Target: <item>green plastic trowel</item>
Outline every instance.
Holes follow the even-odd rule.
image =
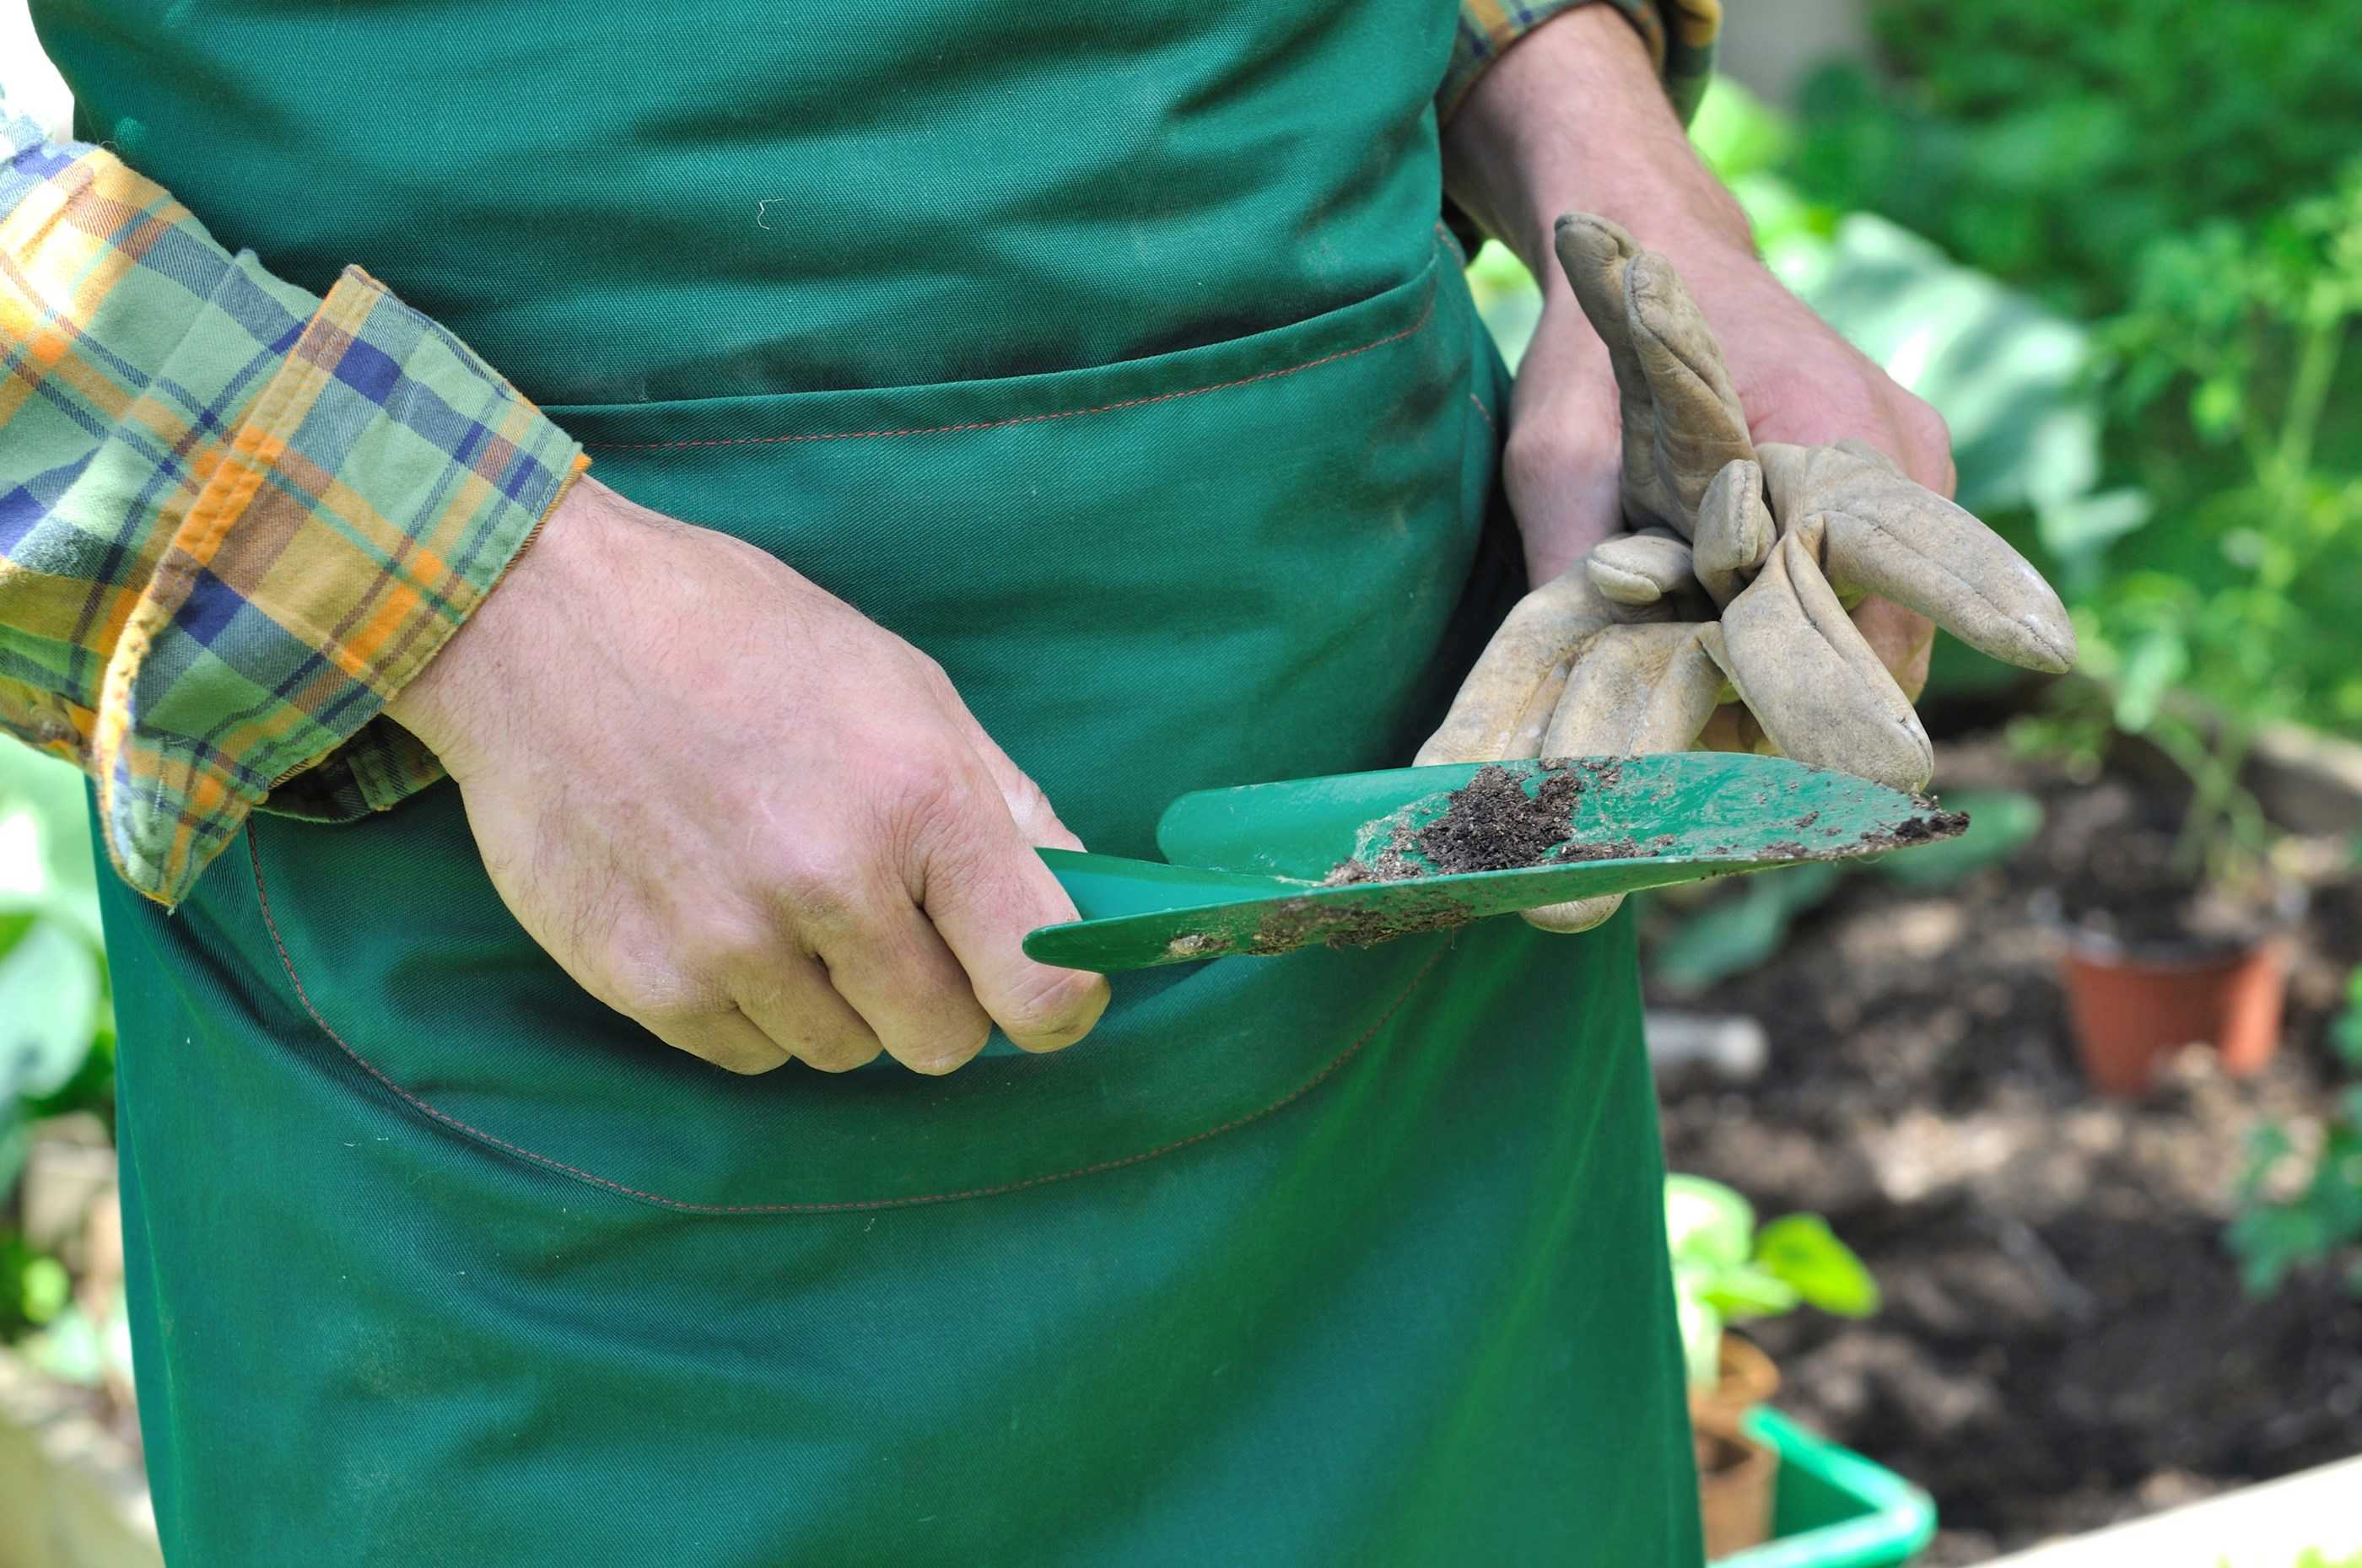
[[[1076,903],[1081,919],[1030,932],[1023,950],[1044,964],[1108,973],[1231,955],[1274,955],[1315,943],[1353,946],[1595,895],[1626,892],[1791,864],[1862,856],[1955,836],[1967,820],[1894,789],[1779,758],[1710,752],[1630,758],[1580,758],[1405,768],[1193,792],[1172,802],[1155,835],[1168,864],[1052,849],[1039,851]],[[1527,799],[1511,802],[1530,838],[1537,812],[1551,818],[1546,839],[1560,839],[1555,813],[1565,811],[1564,837],[1511,869],[1453,870],[1473,803],[1499,804],[1511,780]]]

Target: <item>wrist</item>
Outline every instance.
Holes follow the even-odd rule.
[[[1697,157],[1636,31],[1612,6],[1594,3],[1560,14],[1520,39],[1485,72],[1444,134],[1446,188],[1482,226],[1517,253],[1547,288],[1559,272],[1552,253],[1552,227],[1561,213],[1580,211],[1606,216],[1630,231],[1644,246],[1678,256],[1722,251],[1752,258],[1752,234],[1738,205]]]
[[[523,650],[546,644],[550,627],[564,624],[552,613],[568,597],[567,584],[595,577],[604,536],[612,527],[607,488],[585,474],[572,482],[491,590],[436,655],[385,705],[386,715],[420,738],[454,774],[461,773],[501,691]]]

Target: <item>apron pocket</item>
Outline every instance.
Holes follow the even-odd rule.
[[[763,547],[938,658],[981,720],[1094,849],[1150,856],[1156,812],[1185,790],[1389,765],[1406,756],[1485,630],[1456,620],[1483,513],[1488,378],[1458,271],[1436,262],[1395,290],[1304,323],[1148,360],[956,385],[548,410],[592,447],[601,477],[638,502]],[[1088,1040],[1054,1056],[1025,1056],[997,1038],[986,1057],[940,1080],[890,1065],[833,1077],[797,1066],[740,1078],[671,1050],[579,989],[512,920],[482,871],[456,789],[445,785],[365,823],[329,826],[258,817],[248,840],[251,888],[220,913],[289,1035],[454,1134],[638,1201],[712,1214],[813,1212],[991,1196],[1154,1160],[1281,1112],[1353,1062],[1449,949],[1442,938],[1120,975],[1110,1012]],[[225,867],[199,890],[211,902],[245,880]]]

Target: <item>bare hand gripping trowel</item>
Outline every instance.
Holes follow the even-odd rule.
[[[1193,792],[1171,803],[1156,831],[1167,864],[1052,849],[1039,851],[1077,906],[1080,920],[1032,931],[1023,950],[1044,964],[1108,973],[1234,954],[1274,955],[1315,943],[1355,946],[1570,900],[1792,864],[1869,856],[1959,834],[1968,821],[1894,789],[1779,758],[1718,753],[1682,753],[1631,758],[1554,759],[1407,768]],[[1516,857],[1507,868],[1457,869]]]

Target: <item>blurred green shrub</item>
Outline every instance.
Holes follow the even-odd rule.
[[[1869,16],[1881,54],[1878,74],[1850,62],[1825,67],[1802,94],[1804,129],[1790,168],[1807,196],[1842,207],[1877,210],[1933,240],[1961,261],[2032,290],[2054,305],[2081,317],[2117,311],[2132,297],[2130,260],[2150,238],[2214,218],[2257,219],[2295,193],[2321,189],[2355,149],[2356,105],[2362,104],[2362,0],[1871,0]]]
[[[2166,525],[2119,557],[2074,602],[2084,671],[2099,683],[2058,687],[2059,711],[2041,726],[2052,748],[2095,756],[2114,731],[2147,736],[2174,759],[2194,789],[2182,835],[2183,866],[2192,874],[2231,880],[2260,861],[2271,837],[2259,808],[2240,782],[2242,766],[2263,726],[2295,722],[2362,728],[2362,679],[2352,618],[2362,549],[2362,469],[2323,456],[2336,382],[2362,319],[2362,163],[2326,194],[2300,200],[2256,225],[2214,224],[2154,243],[2145,254],[2131,307],[2103,330],[2111,410],[2130,427],[2157,417],[2194,432],[2191,440],[2145,446],[2142,470]]]
[[[2244,1280],[2252,1293],[2268,1295],[2294,1272],[2347,1261],[2346,1286],[2362,1297],[2362,967],[2350,977],[2345,1009],[2331,1028],[2331,1043],[2353,1075],[2325,1117],[2304,1131],[2310,1135],[2301,1143],[2297,1130],[2285,1122],[2268,1120],[2252,1133],[2229,1241],[2241,1261]]]
[[[2257,718],[2300,718],[2362,726],[2362,683],[2351,619],[2362,536],[2362,449],[2352,420],[2362,408],[2362,357],[2347,353],[2362,323],[2362,160],[2323,193],[2303,194],[2256,223],[2214,222],[2153,242],[2143,253],[2130,308],[2103,330],[2111,419],[2125,430],[2149,433],[2138,448],[2141,481],[2172,525],[2118,554],[2126,573],[2120,596],[2098,595],[2093,618],[2104,635],[2116,596],[2153,602],[2161,592],[2184,603],[2183,623],[2213,618],[2215,635],[2199,630],[2177,683]],[[2140,580],[2137,572],[2174,580],[2177,589]]]
[[[1800,131],[1779,165],[1807,202],[1874,211],[1929,238],[1952,256],[2079,317],[2115,317],[2103,337],[2110,381],[2094,502],[2044,516],[2036,552],[2098,635],[2087,668],[2131,686],[2130,714],[2185,688],[2216,705],[2261,694],[2279,717],[2362,733],[2362,672],[2349,625],[2352,490],[2362,479],[2362,365],[2340,352],[2361,267],[2351,220],[2362,90],[2362,0],[2266,0],[2228,7],[2181,0],[2099,0],[2067,7],[2038,0],[1871,0],[1880,61],[1827,65],[1805,89]],[[2244,667],[2233,680],[2209,680],[2225,658]],[[2320,569],[2280,573],[2275,559],[2319,562]],[[2263,663],[2290,665],[2289,679],[2263,679]],[[2302,515],[2277,527],[2266,514],[2286,506]]]
[[[65,1275],[55,1261],[32,1251],[4,1216],[27,1155],[33,1123],[72,1110],[90,1110],[112,1121],[114,1026],[82,778],[72,768],[0,737],[0,1340],[56,1317],[65,1304]]]

